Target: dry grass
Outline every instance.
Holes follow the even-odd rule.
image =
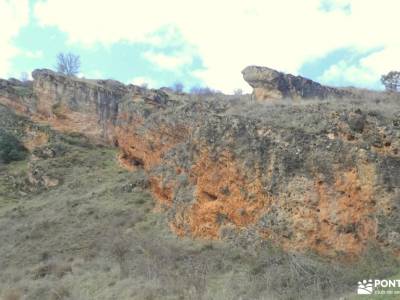
[[[16,289],[9,289],[5,291],[1,299],[4,300],[21,300],[23,296],[23,294],[20,290]]]

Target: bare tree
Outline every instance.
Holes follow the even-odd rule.
[[[70,52],[68,53],[64,53],[60,52],[57,56],[57,65],[56,67],[58,72],[60,72],[68,76],[74,76],[78,74],[79,72],[81,63],[80,62],[80,56],[74,54]]]
[[[399,91],[400,89],[400,72],[396,71],[392,71],[385,75],[382,75],[381,77],[381,81],[387,91],[393,91],[391,92]]]

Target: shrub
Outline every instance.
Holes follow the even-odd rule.
[[[208,87],[203,87],[195,86],[190,89],[190,93],[192,94],[199,95],[203,95],[208,96],[213,95],[219,93],[219,92]]]
[[[87,148],[93,148],[94,145],[93,145],[88,137],[78,132],[72,132],[68,134],[66,134],[61,136],[61,141],[62,141],[70,145]]]
[[[13,135],[5,131],[0,129],[0,162],[9,163],[13,161],[23,160],[26,156],[27,155],[27,151],[20,141]]]

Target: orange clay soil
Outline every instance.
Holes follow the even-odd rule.
[[[117,127],[113,129],[114,133],[115,144],[119,147],[126,157],[131,158],[135,163],[140,164],[147,170],[156,165],[160,164],[166,152],[172,148],[178,143],[183,141],[188,134],[189,130],[183,127],[167,128],[161,124],[157,129],[149,130],[143,134],[136,130],[145,122],[139,117],[137,117],[130,122],[125,122],[126,125]],[[119,117],[120,120],[124,120],[128,116]]]
[[[318,195],[319,201],[315,208],[311,208],[306,205],[294,210],[292,217],[294,231],[305,238],[299,238],[295,237],[289,240],[284,240],[283,244],[284,248],[300,250],[312,249],[321,254],[328,256],[334,256],[338,253],[343,253],[356,256],[366,247],[365,242],[376,236],[377,226],[376,220],[370,216],[374,209],[372,198],[373,193],[372,188],[373,182],[374,170],[372,166],[366,165],[357,170],[355,169],[342,173],[337,174],[334,186],[330,186],[318,180],[315,183],[315,189]]]
[[[177,213],[176,219],[172,222],[171,227],[180,235],[185,233],[184,227],[188,227],[192,236],[204,238],[215,239],[220,238],[220,230],[223,225],[233,225],[237,228],[245,227],[255,223],[264,212],[271,200],[261,192],[262,186],[258,179],[250,180],[246,178],[242,175],[240,170],[227,152],[216,161],[211,160],[207,150],[205,149],[192,169],[191,177],[196,186],[195,203],[184,212],[182,211]]]
[[[127,125],[114,128],[114,143],[118,145],[122,152],[119,156],[119,160],[120,164],[130,170],[133,170],[138,167],[142,167],[146,170],[150,169],[154,166],[167,162],[163,161],[165,153],[172,148],[178,143],[183,141],[190,131],[183,127],[168,128],[161,126],[153,130],[148,130],[144,135],[135,129],[143,125],[143,121],[139,116],[136,119],[130,122],[126,122]],[[156,176],[150,177],[151,190],[154,196],[161,205],[171,206],[173,200],[175,183],[171,181],[165,183],[162,177]],[[127,118],[127,116],[121,118]]]

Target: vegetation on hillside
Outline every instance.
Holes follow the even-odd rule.
[[[381,82],[385,87],[386,90],[392,92],[398,92],[400,89],[400,72],[396,71],[392,71],[385,75],[382,75],[381,78]]]
[[[0,239],[8,243],[0,243],[0,290],[4,300],[17,299],[111,299],[316,299],[324,299],[352,292],[360,278],[387,276],[399,271],[395,258],[372,245],[360,260],[350,267],[344,262],[325,260],[312,254],[287,253],[265,241],[252,245],[245,242],[232,244],[228,241],[210,241],[183,239],[179,238],[169,230],[165,213],[156,208],[148,189],[149,181],[143,170],[128,172],[120,167],[116,159],[117,151],[112,148],[92,145],[85,137],[78,134],[66,135],[52,134],[49,143],[34,149],[35,162],[27,158],[23,161],[10,163],[0,171]],[[27,180],[34,172],[39,178],[57,179],[55,186],[44,186],[40,180]]]
[[[0,129],[0,164],[1,162],[5,163],[9,163],[13,161],[23,160],[26,156],[27,152],[25,148],[21,142],[12,134],[2,129]]]

